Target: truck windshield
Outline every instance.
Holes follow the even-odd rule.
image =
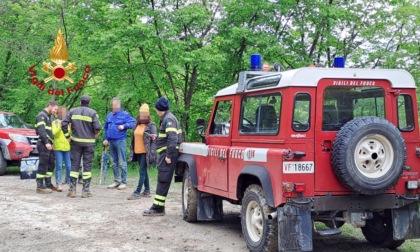
[[[18,116],[10,114],[0,114],[0,128],[29,128]]]

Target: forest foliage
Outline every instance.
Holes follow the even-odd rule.
[[[20,115],[27,123],[32,123],[37,113],[53,98],[68,108],[78,106],[80,95],[89,94],[92,98],[92,107],[97,110],[102,122],[110,109],[110,102],[113,97],[118,97],[127,111],[136,117],[141,103],[145,102],[152,106],[159,96],[169,97],[171,109],[181,121],[186,140],[198,140],[195,131],[195,119],[208,118],[215,94],[218,90],[236,82],[239,71],[248,70],[250,54],[259,53],[268,65],[279,61],[287,70],[311,65],[331,67],[334,56],[345,56],[347,67],[366,68],[394,68],[405,69],[414,76],[416,83],[420,84],[420,0],[368,0],[364,1],[340,0],[217,0],[158,1],[152,0],[101,1],[91,0],[2,0],[0,6],[0,110],[10,111]],[[51,62],[50,55],[59,28],[62,32],[69,54],[69,62],[75,62],[77,70],[70,74],[75,81],[51,81],[46,84],[46,90],[41,90],[31,83],[30,67],[35,65],[37,76],[40,80],[49,76],[41,70],[44,62]],[[89,77],[80,89],[54,96],[47,93],[48,88],[65,89],[74,86],[84,75],[85,65],[90,67]],[[158,121],[157,115],[151,109],[154,122]]]

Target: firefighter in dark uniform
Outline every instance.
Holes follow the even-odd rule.
[[[39,155],[39,163],[36,178],[37,187],[36,192],[42,194],[52,193],[51,192],[56,189],[51,182],[51,177],[54,171],[55,165],[53,146],[52,121],[52,115],[56,113],[58,109],[58,105],[56,101],[51,100],[43,110],[37,115],[35,124],[36,130],[37,136],[38,134],[37,148]],[[45,179],[45,185],[43,184]]]
[[[149,209],[144,211],[143,216],[161,216],[165,214],[165,202],[171,183],[174,172],[179,150],[179,146],[182,139],[182,135],[177,118],[169,111],[169,103],[168,99],[162,97],[156,102],[155,107],[157,114],[161,117],[160,122],[160,126],[156,143],[156,150],[159,155],[157,163],[158,169],[158,180],[156,192],[152,207]]]
[[[70,184],[69,191],[67,196],[72,198],[76,197],[76,188],[77,180],[79,176],[81,160],[83,157],[83,181],[82,198],[92,197],[93,196],[90,191],[91,171],[92,164],[94,157],[95,138],[97,137],[102,127],[99,121],[96,111],[89,107],[90,101],[90,97],[84,94],[81,98],[81,106],[71,109],[68,114],[65,120],[62,121],[62,129],[65,136],[70,142],[71,149],[70,151],[71,161]],[[70,123],[72,135],[69,134],[68,127]]]

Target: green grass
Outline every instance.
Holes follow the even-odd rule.
[[[342,232],[341,236],[345,238],[354,238],[362,240],[366,240],[361,230],[361,228],[355,228],[351,225],[349,224],[345,224],[340,228]],[[399,247],[397,251],[404,252],[415,252],[419,251],[420,245],[420,239],[414,239],[412,240],[407,240]],[[317,230],[329,229],[328,228],[325,224],[319,222],[315,222],[315,226]],[[385,251],[393,251],[393,250],[378,248],[378,249],[374,251]]]

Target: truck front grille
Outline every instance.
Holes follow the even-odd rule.
[[[27,136],[28,140],[32,147],[36,148],[36,144],[38,139],[38,136],[28,136],[28,138]]]

